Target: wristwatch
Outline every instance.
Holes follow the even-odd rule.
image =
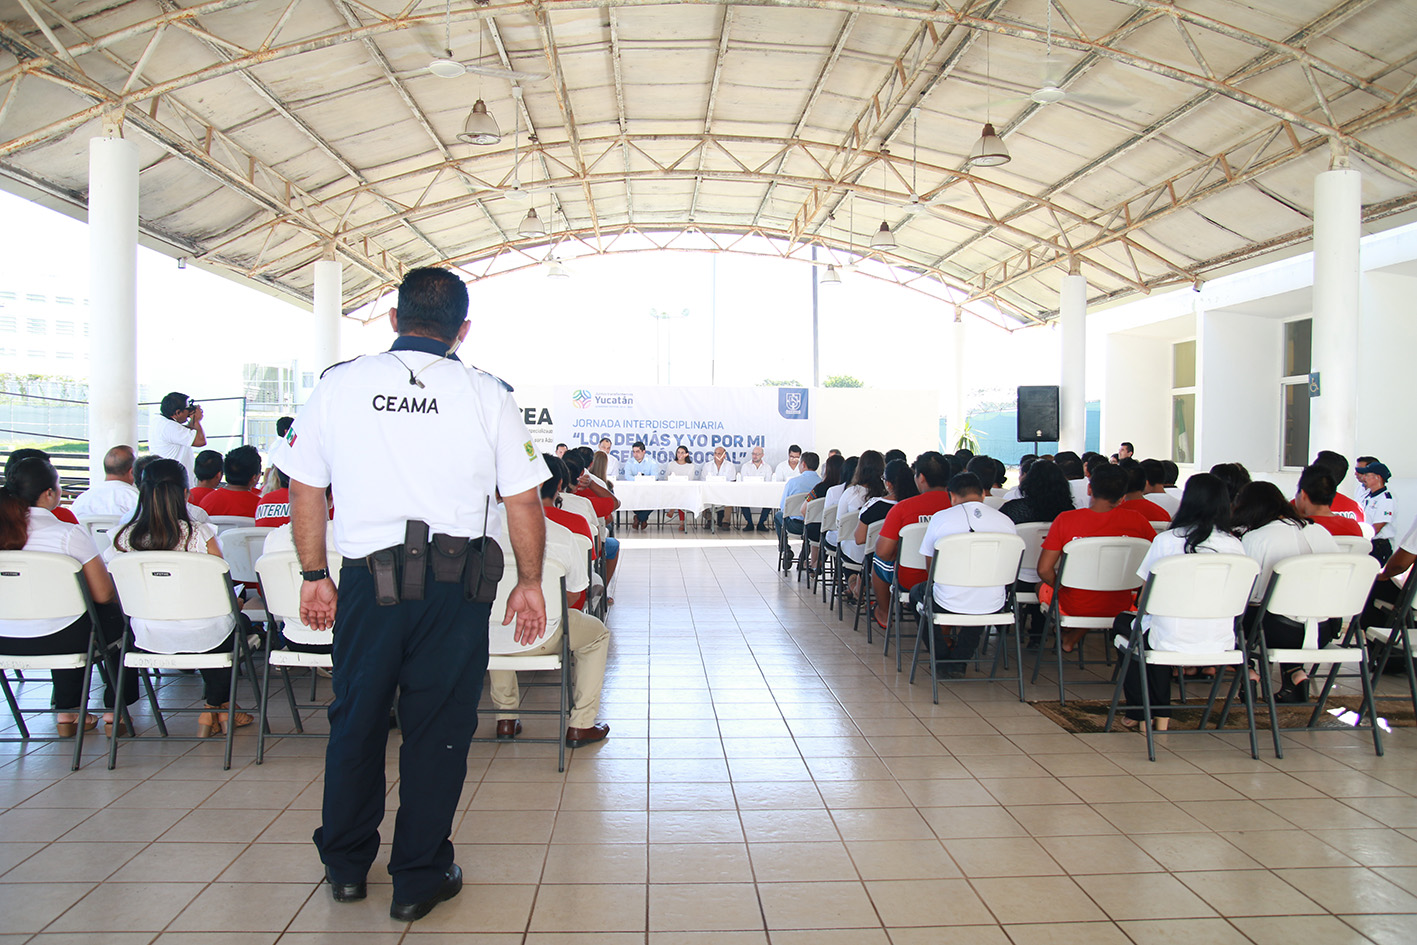
[[[314,570],[303,570],[300,572],[303,580],[309,582],[321,581],[329,577],[329,572],[327,568],[321,568]]]

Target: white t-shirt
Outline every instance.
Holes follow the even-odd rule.
[[[223,644],[237,621],[233,614],[222,617],[162,621],[131,619],[135,642],[138,647],[148,652],[167,654],[189,652],[205,652]],[[194,523],[179,546],[172,550],[198,554],[208,554],[207,542],[216,537],[216,530],[209,523]],[[115,553],[125,553],[132,550],[128,542],[128,531],[113,531]]]
[[[1175,652],[1209,652],[1235,649],[1234,621],[1228,619],[1155,617],[1148,615],[1144,621],[1144,629],[1149,631],[1148,646],[1153,649]],[[1148,579],[1155,563],[1162,558],[1185,553],[1185,533],[1172,528],[1157,535],[1137,571],[1139,578]],[[1214,532],[1199,546],[1196,553],[1246,554],[1244,547],[1239,539],[1227,533]]]
[[[22,550],[28,552],[40,552],[65,555],[85,565],[99,554],[86,528],[61,521],[49,510],[38,507],[30,507],[27,540]],[[0,620],[0,631],[6,636],[17,638],[32,638],[50,635],[72,624],[80,615],[28,620]]]
[[[133,485],[123,480],[104,480],[95,484],[73,501],[70,510],[76,516],[100,515],[105,516],[122,516],[134,509],[138,500],[138,489]]]
[[[1016,526],[1011,519],[981,502],[967,501],[932,515],[918,552],[928,558],[934,557],[936,543],[943,537],[973,532],[1017,534]],[[1006,587],[964,587],[935,583],[933,587],[934,599],[938,605],[949,612],[963,614],[985,614],[999,612],[1006,601]]]
[[[712,477],[721,477],[727,481],[736,481],[736,468],[733,463],[725,459],[722,465],[718,466],[712,459],[700,466],[700,478],[705,481]]]
[[[1167,491],[1157,493],[1145,492],[1143,498],[1154,503],[1165,511],[1173,518],[1181,505],[1179,497]]]
[[[192,473],[195,456],[193,445],[197,435],[196,430],[160,415],[153,418],[149,426],[149,449],[154,454],[179,461]]]
[[[1367,492],[1358,500],[1364,515],[1365,522],[1371,525],[1375,531],[1373,538],[1391,540],[1397,537],[1394,523],[1397,510],[1395,499],[1385,486],[1381,491],[1376,493]]]
[[[1069,480],[1069,486],[1072,496],[1075,509],[1085,509],[1090,507],[1091,499],[1088,489],[1090,484],[1087,478],[1076,480]]]
[[[766,463],[754,464],[750,460],[739,468],[739,480],[749,480],[753,479],[764,480],[770,480],[774,478],[774,469]]]
[[[1290,521],[1277,520],[1247,532],[1241,538],[1244,553],[1257,560],[1262,568],[1250,597],[1251,604],[1260,603],[1269,584],[1275,564],[1287,558],[1310,553],[1337,553],[1342,550],[1330,532],[1314,522],[1302,527]]]

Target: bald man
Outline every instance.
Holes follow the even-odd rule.
[[[112,448],[105,455],[103,462],[105,478],[102,482],[95,483],[72,503],[71,510],[76,516],[103,515],[124,516],[136,506],[139,492],[134,484],[134,463],[136,458],[132,446],[120,445]]]

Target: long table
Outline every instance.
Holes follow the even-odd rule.
[[[614,490],[622,511],[649,510],[686,510],[698,513],[712,506],[759,508],[777,508],[781,504],[785,483],[772,481],[752,480],[738,482],[673,479],[665,481],[637,480],[615,482]]]

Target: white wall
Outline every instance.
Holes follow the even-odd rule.
[[[1417,512],[1417,402],[1412,381],[1413,355],[1417,348],[1417,275],[1390,270],[1366,272],[1361,292],[1357,444],[1361,454],[1378,456],[1395,474],[1390,486],[1399,503],[1398,516],[1405,529]]]
[[[1132,441],[1139,457],[1170,458],[1171,378],[1172,339],[1149,335],[1119,332],[1107,335],[1105,365],[1106,387],[1102,402],[1100,452],[1111,452],[1123,440]]]
[[[1217,463],[1239,462],[1251,470],[1278,470],[1280,457],[1280,381],[1283,323],[1275,319],[1221,311],[1201,311],[1197,318],[1197,468],[1206,469]]]

